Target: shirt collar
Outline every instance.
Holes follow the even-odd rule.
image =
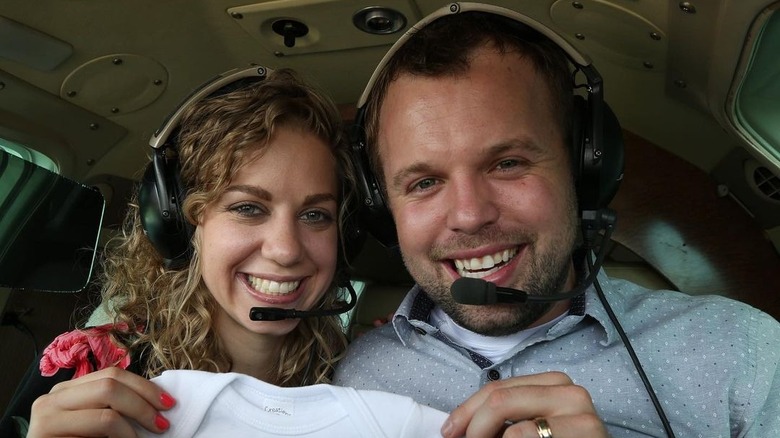
[[[606,341],[602,341],[602,345],[607,346],[613,343],[619,339],[614,323],[610,320],[609,315],[600,299],[596,290],[595,284],[591,284],[586,291],[586,314],[596,320],[603,328],[607,336]],[[603,269],[600,269],[594,283],[598,283],[602,290],[609,306],[615,315],[624,315],[626,308],[624,297],[616,287],[614,282],[608,277]]]
[[[434,306],[433,301],[424,293],[419,285],[415,284],[402,301],[393,317],[393,325],[397,335],[405,346],[413,330],[422,330],[427,333],[437,329],[431,326],[428,322],[430,313]]]

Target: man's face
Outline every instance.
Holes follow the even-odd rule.
[[[459,277],[478,277],[502,286],[520,289],[532,294],[549,295],[572,287],[574,282],[571,255],[576,235],[576,202],[564,137],[553,115],[547,86],[527,61],[514,53],[501,54],[487,47],[476,51],[470,70],[457,76],[432,78],[403,74],[390,85],[380,112],[378,143],[389,203],[397,228],[400,247],[407,268],[418,283],[459,325],[486,335],[505,335],[544,321],[551,306],[543,304],[505,304],[486,306],[467,306],[453,302],[449,286]]]

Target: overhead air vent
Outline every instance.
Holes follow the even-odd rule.
[[[736,147],[720,161],[712,173],[715,182],[723,187],[723,195],[729,194],[743,206],[763,229],[767,230],[778,227],[777,243],[780,247],[780,191],[780,181],[778,181],[778,174],[773,168],[750,154],[747,149]]]
[[[756,192],[759,195],[766,199],[776,203],[780,203],[780,178],[772,172],[766,167],[761,165],[753,160],[749,160],[745,165],[746,177],[751,186]]]
[[[407,19],[415,22],[418,18],[417,6],[413,0],[385,0],[380,8],[370,0],[339,1],[321,0],[272,0],[258,2],[252,4],[228,8],[227,12],[236,24],[257,40],[264,50],[277,56],[281,56],[350,51],[350,56],[354,56],[356,49],[391,45],[407,27]]]

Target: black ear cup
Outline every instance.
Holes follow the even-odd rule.
[[[588,102],[581,96],[574,96],[574,108],[572,132],[572,159],[578,203],[580,211],[591,211],[605,208],[615,195],[623,176],[624,162],[624,147],[622,133],[619,123],[613,112],[606,103],[601,104],[599,114],[594,114]],[[596,129],[601,129],[601,136],[593,136]],[[593,141],[598,137],[602,141]]]
[[[617,192],[624,175],[624,165],[625,161],[624,152],[624,142],[623,133],[618,120],[616,116],[609,106],[605,104],[603,114],[603,130],[602,161],[600,174],[598,206],[602,208],[606,207],[614,197]]]
[[[147,166],[140,183],[139,192],[139,206],[141,222],[147,237],[158,252],[163,258],[166,267],[174,269],[182,267],[188,263],[192,250],[190,242],[195,228],[184,218],[181,206],[186,194],[179,177],[179,163],[174,151],[169,147],[155,149],[155,154],[152,161]]]
[[[366,234],[361,227],[362,223],[358,215],[358,209],[354,206],[350,206],[341,228],[341,241],[339,247],[339,257],[338,262],[341,268],[346,270],[350,263],[355,259],[362,249],[366,238]]]
[[[146,235],[154,247],[163,258],[166,268],[180,268],[187,264],[192,254],[191,240],[195,229],[184,217],[182,207],[187,192],[180,179],[180,165],[177,153],[177,146],[180,121],[188,107],[209,96],[227,93],[251,83],[264,79],[271,70],[261,66],[252,66],[228,71],[203,84],[188,95],[175,111],[168,115],[163,124],[152,136],[149,142],[154,154],[142,177],[139,189],[139,206],[141,221]]]
[[[365,137],[365,130],[363,124],[365,111],[362,107],[358,112],[351,135],[352,152],[351,157],[356,174],[359,202],[357,214],[357,219],[365,230],[369,233],[384,246],[389,248],[399,245],[394,221],[383,195],[381,187],[375,173],[371,169]]]

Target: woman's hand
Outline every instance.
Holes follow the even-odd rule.
[[[32,406],[28,438],[51,437],[91,437],[104,436],[114,438],[137,437],[132,425],[133,420],[149,431],[160,433],[168,429],[170,422],[159,412],[172,408],[176,401],[152,382],[128,371],[113,367],[85,375],[76,379],[56,384],[49,393],[37,399]]]

